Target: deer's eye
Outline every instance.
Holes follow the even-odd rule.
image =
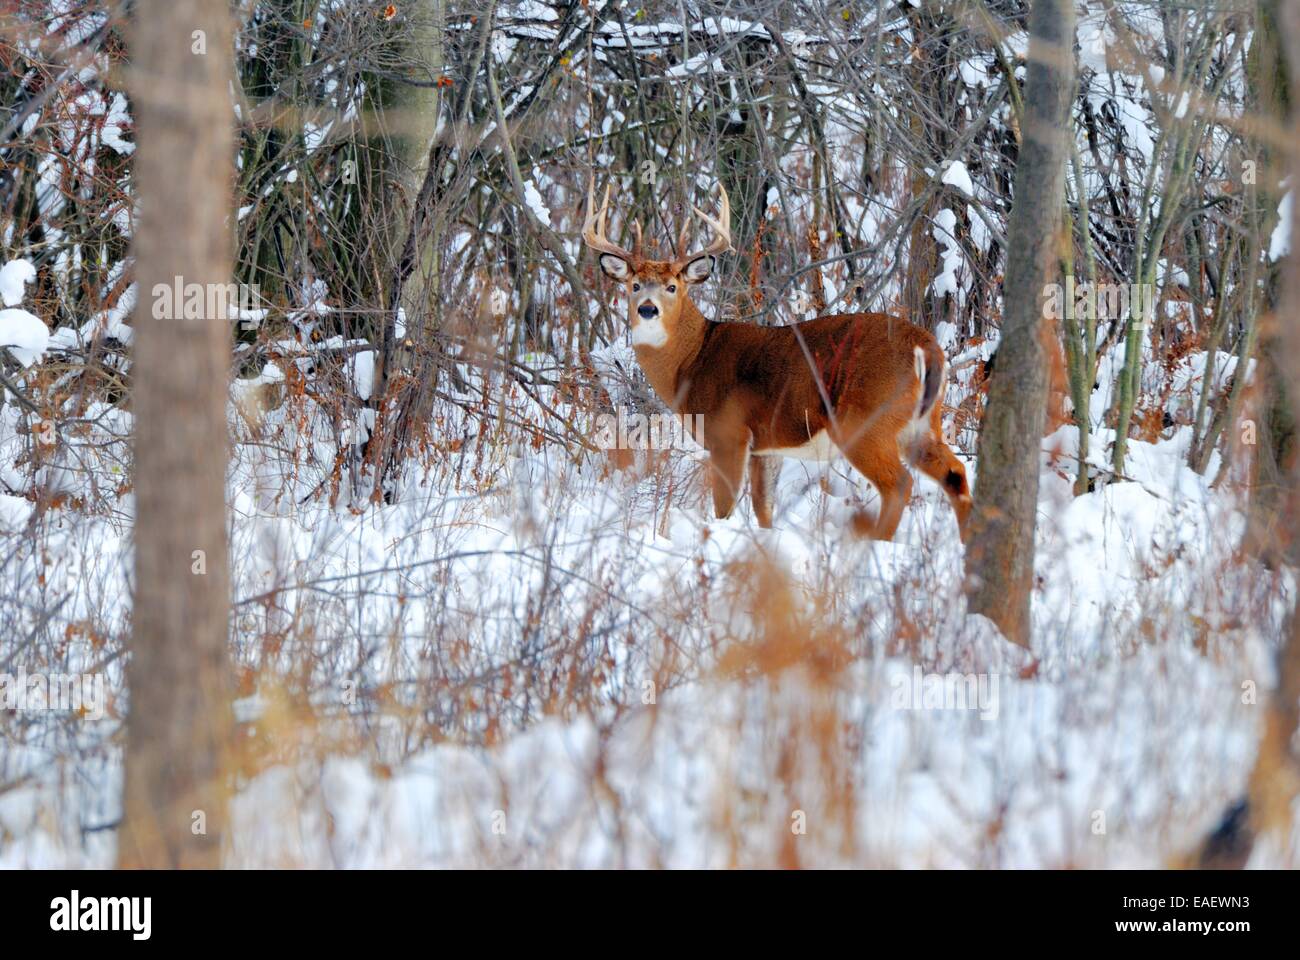
[[[641,286],[639,283],[632,283],[632,289],[634,292],[640,290]]]
[[[667,286],[667,292],[671,294],[671,293],[675,293],[677,288],[675,284],[671,284]]]

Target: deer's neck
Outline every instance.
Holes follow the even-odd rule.
[[[694,412],[682,409],[689,385],[683,376],[700,352],[708,322],[690,299],[685,298],[675,331],[664,345],[657,347],[639,344],[634,347],[635,355],[648,381],[663,402],[673,411],[679,413]]]

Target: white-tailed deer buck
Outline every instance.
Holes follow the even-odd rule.
[[[609,188],[598,211],[590,185],[583,239],[598,255],[602,272],[626,285],[632,341],[638,361],[652,387],[674,413],[703,415],[703,443],[710,455],[713,498],[718,518],[726,518],[732,511],[752,456],[760,457],[749,471],[752,504],[759,526],[770,527],[777,457],[829,460],[837,448],[878,489],[883,505],[870,533],[879,539],[893,538],[913,483],[904,459],[941,484],[952,504],[964,540],[971,501],[964,467],[942,440],[940,399],[945,378],[945,355],[932,335],[911,323],[880,313],[835,314],[780,328],[707,320],[690,299],[689,288],[710,278],[716,256],[731,249],[729,199],[720,184],[720,214],[715,220],[695,207],[695,212],[714,234],[707,247],[688,253],[689,221],[679,236],[675,259],[663,261],[645,259],[639,221],[633,224],[631,250],[613,244],[606,235]]]

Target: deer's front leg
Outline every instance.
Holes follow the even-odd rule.
[[[709,444],[711,484],[716,516],[720,519],[726,519],[732,512],[743,482],[749,451],[747,437],[742,442],[734,442],[729,438],[724,439],[716,438]]]
[[[779,456],[755,456],[751,454],[749,465],[750,496],[756,520],[760,528],[772,528],[773,499],[781,460]]]

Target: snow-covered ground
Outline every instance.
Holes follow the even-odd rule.
[[[377,504],[356,452],[374,427],[375,351],[342,317],[346,295],[313,270],[289,276],[273,310],[240,311],[239,364],[270,349],[284,358],[231,385],[229,492],[239,744],[227,862],[232,866],[769,866],[1159,866],[1183,854],[1243,791],[1273,675],[1273,649],[1295,597],[1294,571],[1266,571],[1239,552],[1249,491],[1242,470],[1186,465],[1204,380],[1220,403],[1251,340],[1238,286],[1264,280],[1231,265],[1255,170],[1242,131],[1252,102],[1236,40],[1251,18],[1189,9],[1179,28],[1229,70],[1221,92],[1194,96],[1162,66],[1171,26],[1149,5],[1084,3],[1079,10],[1078,158],[1066,172],[1066,198],[1086,219],[1102,284],[1127,288],[1132,224],[1159,223],[1165,203],[1217,214],[1196,230],[1199,255],[1169,235],[1154,276],[1174,358],[1145,343],[1125,476],[1110,475],[1111,411],[1125,350],[1103,319],[1086,459],[1096,489],[1073,495],[1081,438],[1071,425],[1043,438],[1031,651],[1012,646],[964,604],[964,553],[945,497],[921,477],[894,543],[868,543],[849,534],[852,517],[875,496],[845,464],[785,463],[774,530],[758,530],[746,502],[728,522],[712,518],[697,449],[638,456],[632,468],[556,440],[572,430],[593,438],[601,408],[585,372],[535,353],[520,368],[579,384],[577,395],[495,379],[466,364],[439,384],[443,398],[391,504]],[[975,372],[996,346],[1016,120],[1001,90],[1007,70],[1024,77],[1029,39],[1018,18],[991,30],[924,33],[905,9],[826,12],[790,4],[790,29],[763,71],[802,70],[800,104],[758,87],[751,45],[773,38],[767,22],[717,14],[679,25],[683,10],[589,5],[594,21],[526,0],[500,4],[482,64],[445,63],[458,95],[496,69],[522,165],[520,197],[482,180],[463,200],[488,220],[452,215],[437,260],[460,303],[443,303],[448,330],[485,308],[495,322],[550,302],[556,316],[491,345],[570,341],[565,301],[545,279],[557,250],[581,270],[585,180],[611,181],[629,202],[614,218],[660,219],[632,202],[659,170],[683,164],[680,201],[702,200],[734,164],[704,130],[773,104],[762,163],[771,252],[763,279],[775,323],[811,317],[821,306],[896,309],[919,276],[944,317],[936,331],[953,364],[946,404],[970,415]],[[138,299],[129,251],[137,208],[131,104],[108,78],[121,52],[96,51],[70,84],[44,86],[43,64],[70,62],[110,15],[95,4],[56,0],[16,21],[13,110],[46,102],[16,132],[32,161],[0,232],[11,260],[0,267],[0,355],[25,394],[48,404],[53,424],[0,388],[0,675],[93,675],[106,695],[92,710],[0,709],[0,867],[112,865],[122,772],[123,662],[130,627],[132,499],[127,349]],[[308,90],[299,145],[239,153],[242,188],[231,211],[258,277],[272,234],[330,235],[329,209],[354,209],[344,147],[368,84],[341,81],[378,60],[339,40],[332,4],[320,7],[301,33],[316,80],[287,75],[281,89]],[[620,409],[643,411],[630,345],[614,343],[589,357],[602,389]],[[1168,181],[1186,122],[1214,117],[1196,154],[1197,189],[1181,197]],[[643,89],[723,104],[704,124],[647,112]],[[1285,182],[1278,226],[1262,236],[1270,263],[1288,254],[1294,184]],[[1192,299],[1241,327],[1208,363],[1209,314],[1191,321]],[[938,249],[934,270],[910,263],[913,201]],[[1196,259],[1226,264],[1213,297],[1188,297]],[[1254,865],[1296,865],[1296,838],[1255,847]],[[240,59],[258,61],[266,19],[240,24]],[[953,428],[973,483],[976,416]],[[673,85],[627,84],[621,55],[642,54],[638,73]],[[497,118],[462,116],[490,151]],[[714,282],[700,302],[722,315],[733,292]],[[953,57],[949,78],[918,84],[918,71]],[[536,258],[525,222],[554,233]],[[816,146],[807,132],[805,97],[817,102]],[[839,183],[830,224],[818,194]],[[302,207],[272,202],[292,182]],[[571,131],[593,133],[580,160]],[[604,329],[591,287],[589,325]],[[242,97],[231,112],[252,134]],[[438,352],[469,348],[454,335]]]
[[[1156,443],[1132,442],[1127,479],[1074,498],[1075,428],[1044,438],[1032,652],[1017,649],[964,607],[962,550],[947,501],[921,477],[895,543],[862,542],[847,531],[851,514],[873,494],[845,463],[784,465],[775,530],[758,530],[746,505],[723,523],[706,510],[700,462],[682,450],[624,471],[517,433],[480,434],[477,422],[451,405],[437,414],[440,437],[461,437],[410,471],[396,504],[353,503],[345,473],[337,488],[327,479],[334,453],[302,398],[267,409],[250,394],[279,383],[271,373],[232,388],[231,425],[238,442],[230,479],[241,756],[227,858],[229,865],[404,866],[567,865],[1155,866],[1183,853],[1244,787],[1271,672],[1271,650],[1295,584],[1239,558],[1243,498],[1230,473],[1218,487],[1186,466],[1187,427],[1170,428]],[[95,442],[42,465],[44,483],[71,498],[40,513],[25,497],[0,495],[0,536],[13,546],[0,573],[19,592],[4,595],[0,671],[105,674],[108,694],[104,718],[27,710],[0,717],[0,866],[111,865],[121,772],[118,730],[124,707],[120,652],[128,630],[131,493],[102,488],[121,473],[129,414],[107,406],[91,412]],[[30,485],[15,462],[27,441],[13,404],[0,415],[0,478],[17,491]],[[508,385],[500,390],[520,423],[545,418],[534,401]],[[1105,468],[1111,434],[1096,426],[1089,459]],[[1204,355],[1190,356],[1177,380],[1198,385]],[[1261,848],[1256,863],[1294,863],[1294,851]]]

